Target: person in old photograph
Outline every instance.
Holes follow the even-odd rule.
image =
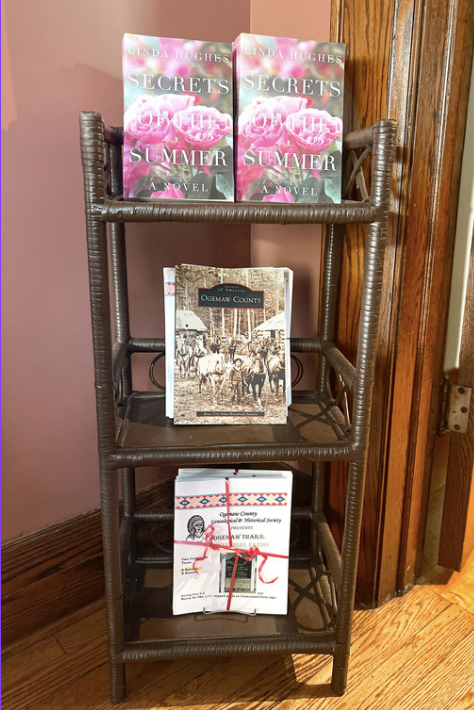
[[[232,392],[231,401],[233,403],[241,404],[244,389],[245,379],[243,368],[243,362],[241,358],[237,357],[234,362],[229,375],[231,391]]]
[[[199,540],[203,538],[205,529],[205,523],[203,518],[199,515],[193,515],[189,520],[187,524],[188,533],[187,540]]]

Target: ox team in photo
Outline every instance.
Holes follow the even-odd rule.
[[[174,367],[167,370],[167,392],[174,392],[172,408],[167,406],[167,415],[173,417],[175,424],[271,424],[286,423],[288,406],[291,402],[291,385],[289,340],[291,313],[292,271],[284,268],[227,268],[180,265],[175,268],[174,344],[167,341],[168,354],[174,350]],[[168,311],[166,316],[168,324],[171,315]]]

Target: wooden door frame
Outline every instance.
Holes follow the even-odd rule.
[[[460,571],[474,548],[474,405],[471,404],[469,415],[467,432],[463,434],[455,432],[449,433],[445,497],[440,535],[439,564],[448,568]],[[474,362],[472,346],[474,339],[474,233],[469,256],[469,268],[458,370],[449,373],[459,386],[474,388]]]
[[[398,120],[398,157],[393,183],[393,208],[388,233],[381,324],[377,346],[377,371],[371,432],[371,442],[358,579],[358,602],[372,607],[413,585],[421,561],[433,451],[438,414],[456,214],[474,34],[474,8],[469,0],[332,0],[331,40],[347,44],[346,126],[356,129],[386,117]],[[347,228],[342,294],[339,309],[339,339],[351,356],[356,349],[358,301],[362,271],[362,231],[354,225]],[[336,521],[341,518],[345,475],[340,466],[332,469],[328,499]]]

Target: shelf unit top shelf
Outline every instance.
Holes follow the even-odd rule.
[[[86,174],[86,196],[87,210],[92,218],[105,222],[211,222],[249,224],[255,223],[278,224],[335,224],[358,223],[365,224],[385,221],[387,207],[377,189],[369,196],[361,192],[366,199],[360,201],[344,200],[339,204],[316,204],[256,202],[180,202],[176,200],[166,203],[159,200],[137,200],[123,199],[117,170],[121,170],[121,146],[123,142],[123,128],[106,125],[98,112],[82,112],[81,117],[81,127],[83,142],[83,163]],[[372,152],[378,163],[374,173],[391,169],[391,165],[381,165],[380,160],[393,141],[396,130],[396,123],[389,118],[377,122],[369,128],[347,133],[343,137],[344,150],[352,151],[353,173],[349,180],[351,187],[356,184],[364,158]],[[108,184],[108,171],[104,172],[103,152],[106,146],[109,152],[110,166],[114,174],[113,187]],[[94,146],[94,156],[91,161],[91,146]],[[353,151],[362,151],[358,158]]]
[[[105,222],[182,222],[214,222],[240,224],[260,223],[265,224],[317,224],[371,223],[377,221],[380,217],[378,209],[371,203],[344,200],[341,204],[301,204],[251,203],[200,202],[185,203],[181,202],[167,203],[156,201],[135,201],[116,198],[92,205],[92,214]]]

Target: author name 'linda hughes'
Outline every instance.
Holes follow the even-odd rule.
[[[125,43],[125,53],[129,55],[135,55],[147,57],[151,57],[171,59],[177,59],[189,61],[222,62],[227,62],[231,60],[229,54],[222,54],[202,51],[194,52],[182,48],[178,49],[160,49],[147,46],[133,45]]]

